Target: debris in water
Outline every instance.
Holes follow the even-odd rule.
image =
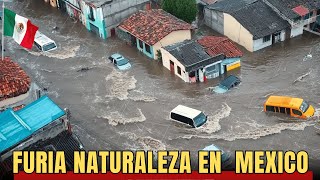
[[[76,71],[79,72],[85,72],[91,69],[89,67],[86,67],[82,68]]]
[[[312,58],[312,54],[309,54],[305,56],[303,60],[304,61],[311,60]]]
[[[309,71],[309,72],[297,78],[293,83],[293,84],[299,81],[300,83],[306,76],[310,75],[311,71]]]

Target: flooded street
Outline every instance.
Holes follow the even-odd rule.
[[[189,150],[195,152],[213,143],[230,152],[237,150],[306,150],[312,160],[311,165],[320,162],[320,143],[314,127],[315,121],[307,121],[291,122],[295,120],[285,116],[263,113],[263,104],[269,94],[294,96],[303,98],[315,107],[319,114],[320,106],[320,37],[307,33],[302,36],[275,45],[252,54],[241,47],[244,53],[241,70],[231,72],[241,78],[242,83],[238,87],[224,94],[213,94],[208,91],[208,87],[217,86],[220,78],[197,84],[188,84],[171,74],[169,70],[165,69],[160,61],[149,59],[133,48],[116,38],[111,38],[105,41],[100,39],[88,31],[80,22],[76,22],[62,12],[39,0],[19,0],[8,4],[9,8],[15,10],[17,14],[30,18],[33,23],[39,26],[39,30],[57,42],[58,49],[49,53],[39,53],[35,48],[29,52],[23,49],[10,38],[6,38],[6,53],[22,66],[39,85],[48,89],[48,94],[62,107],[71,109],[73,129],[78,135],[88,150],[107,149],[150,149],[154,150],[169,149]],[[196,129],[188,128],[169,119],[169,111],[181,104],[201,110],[209,115],[209,120],[203,127]],[[129,58],[133,66],[129,71],[120,72],[109,62],[108,57],[114,52],[118,52]],[[209,30],[205,29],[203,34],[212,34]],[[313,58],[305,58],[310,53]],[[56,25],[58,30],[52,30]]]

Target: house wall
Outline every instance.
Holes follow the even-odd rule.
[[[107,35],[107,32],[105,30],[105,25],[103,16],[102,12],[102,8],[94,8],[93,6],[93,11],[94,21],[89,19],[90,11],[90,6],[88,4],[84,3],[83,9],[83,13],[86,21],[86,27],[89,31],[93,31],[91,27],[91,24],[97,27],[99,31],[99,37],[103,38],[101,39],[106,39]]]
[[[113,3],[105,5],[102,8],[103,15],[106,31],[107,37],[111,37],[111,29],[116,28],[123,20],[127,18],[131,15],[140,10],[145,10],[150,2],[148,1],[150,0],[118,0]]]
[[[30,94],[30,89],[27,93],[14,97],[0,101],[0,108],[3,107],[11,105],[24,100],[28,98]]]
[[[83,5],[82,1],[76,0],[66,0],[66,10],[69,16],[72,17],[79,19],[83,24],[85,24],[84,21],[83,16],[84,18],[82,11],[82,3]]]
[[[154,47],[152,46],[150,46],[150,52],[147,52],[146,48],[147,44],[146,43],[142,41],[137,38],[136,41],[138,50],[143,53],[147,56],[151,58],[157,59],[154,57],[156,57],[154,52],[157,52],[155,51],[154,51]]]
[[[162,54],[162,60],[163,66],[167,68],[170,72],[170,59],[174,64],[174,72],[176,76],[180,77],[183,81],[188,82],[189,82],[189,75],[187,71],[186,73],[185,67],[173,56],[167,51],[165,49],[161,48],[160,50]],[[178,74],[178,65],[181,69],[181,75]]]
[[[224,73],[224,66],[226,66],[226,70],[229,71],[230,71],[237,68],[241,66],[241,58],[237,57],[239,58],[228,58],[222,61],[221,66],[221,68],[223,71],[221,74],[226,73],[225,71]]]
[[[303,24],[298,24],[300,25],[296,25],[292,26],[291,33],[290,37],[292,38],[303,34]]]
[[[183,42],[185,40],[190,40],[191,38],[191,30],[178,30],[180,31],[176,31],[172,32],[162,39],[157,43],[153,46],[154,57],[152,58],[157,59],[156,54],[157,54],[156,52],[162,47],[163,47],[174,44],[179,42]]]
[[[224,35],[225,35],[231,39],[233,41],[243,46],[249,51],[253,52],[254,50],[253,41],[253,37],[251,33],[247,30],[234,18],[230,15],[226,13],[224,13]]]
[[[216,62],[206,66],[205,68],[204,66],[204,73],[207,79],[212,79],[218,77],[219,77],[219,75],[224,73],[224,70],[222,73],[221,69],[222,70],[221,66],[222,68],[221,62],[223,61],[220,61]],[[213,69],[215,70],[212,70]]]
[[[253,41],[253,51],[257,51],[264,48],[272,45],[272,38],[270,34],[270,40],[266,42],[263,42],[263,38],[258,39]]]
[[[224,34],[224,16],[222,12],[211,10],[207,8],[205,8],[204,11],[204,16],[205,24],[221,34]]]

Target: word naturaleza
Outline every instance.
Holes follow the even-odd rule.
[[[74,151],[74,162],[73,173],[136,173],[192,173],[190,151],[160,151],[156,152],[150,151],[91,151],[87,152],[81,151]],[[235,151],[235,158],[236,173],[295,173],[293,172],[306,173],[308,170],[308,154],[304,151],[297,152],[289,151],[285,152],[281,151]],[[13,154],[13,172],[18,173],[20,169],[26,173],[65,173],[67,172],[65,155],[63,151],[59,151],[55,152],[51,151],[47,152],[41,151],[15,151]],[[222,173],[221,151],[198,151],[198,167],[197,169],[199,173]]]

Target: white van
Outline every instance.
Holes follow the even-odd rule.
[[[35,35],[35,38],[34,43],[37,48],[41,51],[46,52],[51,51],[57,49],[56,43],[54,41],[43,34],[41,32],[37,31]]]
[[[170,113],[170,118],[173,120],[175,120],[189,125],[193,127],[199,127],[203,125],[207,120],[207,116],[202,112],[198,110],[181,105],[178,105],[177,107],[173,109]]]

